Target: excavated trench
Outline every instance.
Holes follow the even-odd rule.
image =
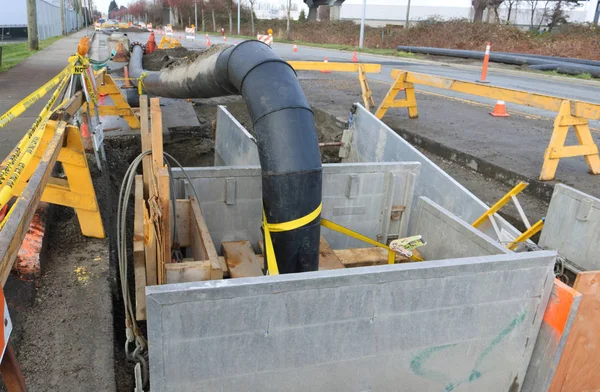
[[[110,239],[110,265],[113,300],[115,343],[115,374],[118,391],[133,391],[133,364],[126,361],[123,347],[125,342],[124,317],[122,298],[118,286],[118,269],[116,249],[116,223],[118,191],[128,166],[141,151],[141,143],[138,135],[113,136],[108,133],[104,143],[107,157],[109,178],[107,183],[97,184],[105,189],[108,199],[106,215],[110,219],[107,223],[111,227],[107,231],[113,234]],[[175,157],[184,167],[203,166],[212,166],[214,159],[214,140],[218,105],[225,105],[230,113],[251,133],[253,132],[251,118],[243,99],[237,96],[230,97],[192,100],[200,126],[168,128],[163,134],[163,150]],[[313,108],[319,142],[332,142],[341,140],[343,125],[333,116],[319,109]],[[322,163],[339,163],[338,147],[321,149]],[[127,228],[128,244],[132,244],[133,216],[133,200],[131,200],[128,210],[129,214]],[[130,287],[134,287],[133,268],[129,268]],[[133,260],[131,245],[128,250],[128,259]],[[141,328],[145,331],[145,322],[141,322]]]

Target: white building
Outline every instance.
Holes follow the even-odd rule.
[[[419,21],[434,17],[446,20],[456,18],[464,18],[473,19],[473,9],[471,5],[471,0],[411,0],[410,15],[410,21]],[[367,0],[366,20],[369,25],[378,26],[389,24],[405,24],[408,0]],[[568,10],[569,21],[576,22],[592,22],[600,1],[596,0],[584,1],[579,7]],[[529,26],[531,17],[531,0],[523,1],[514,1],[518,7],[516,13],[513,7],[511,14],[511,23],[523,26]],[[345,0],[341,8],[340,19],[360,21],[362,13],[363,0]],[[547,2],[543,0],[539,0],[534,14],[534,24],[538,23],[542,16],[544,7]],[[507,4],[503,4],[499,10],[500,19],[505,21],[508,13]],[[484,21],[488,19],[487,11],[484,15]],[[490,12],[489,18],[494,18],[493,12]],[[549,7],[553,7],[554,2],[549,2]]]
[[[287,0],[258,0],[254,6],[254,10],[255,14],[258,19],[287,19]],[[299,18],[300,12],[304,8],[306,15],[308,12],[308,7],[304,4],[302,0],[292,0],[290,15],[291,19],[296,20]]]

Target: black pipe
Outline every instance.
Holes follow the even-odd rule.
[[[206,98],[236,94],[241,94],[247,105],[253,124],[262,170],[263,207],[269,223],[283,223],[307,216],[321,205],[322,183],[322,172],[319,148],[313,113],[305,97],[292,67],[276,55],[268,45],[258,41],[245,41],[235,46],[216,45],[200,55],[193,63],[173,66],[158,72],[150,72],[142,79],[144,91],[153,95],[176,98]],[[271,234],[280,273],[311,271],[318,270],[320,231],[320,215],[307,225],[295,230]],[[130,76],[138,79],[143,73],[142,64],[143,49],[137,45],[133,48],[130,63]]]
[[[598,63],[591,60],[584,60],[545,56],[513,53],[493,52],[490,55],[490,61],[493,62],[517,65],[526,65],[534,69],[555,70],[560,73],[575,75],[586,73],[590,74],[594,77],[600,77],[600,66],[591,63]],[[398,46],[397,50],[406,52],[427,54],[452,57],[475,59],[483,59],[485,52],[466,50],[459,50],[440,48],[422,47],[402,46]]]

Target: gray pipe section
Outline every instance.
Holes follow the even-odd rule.
[[[600,77],[600,62],[594,62],[590,60],[573,59],[547,56],[518,54],[514,53],[492,52],[490,55],[490,61],[500,63],[519,65],[526,65],[534,69],[551,70],[555,70],[560,73],[575,75],[584,73],[588,73],[595,77]],[[396,50],[414,53],[473,59],[483,59],[484,52],[465,50],[458,50],[441,48],[402,46],[398,46]],[[598,65],[592,64],[588,63],[598,63]]]
[[[258,41],[245,41],[235,46],[215,46],[199,56],[193,63],[171,67],[158,72],[147,72],[143,80],[143,89],[151,95],[175,98],[205,98],[241,94],[247,105],[253,124],[262,170],[263,208],[269,223],[283,223],[303,217],[314,211],[321,203],[322,171],[318,140],[312,110],[302,91],[294,70],[265,44]],[[320,215],[309,224],[295,230],[271,234],[280,273],[311,271],[318,269],[320,233]],[[130,63],[130,76],[138,79],[143,73],[142,64],[143,51],[141,46],[135,45],[132,51]]]

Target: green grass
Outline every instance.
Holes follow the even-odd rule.
[[[580,79],[585,80],[592,80],[594,79],[590,73],[583,73],[575,75],[564,74],[560,73],[555,70],[551,70],[553,71],[537,71],[538,73],[542,73],[547,75],[551,75],[565,77]]]
[[[17,65],[38,51],[29,51],[27,42],[22,43],[18,43],[2,45],[2,63],[0,67],[0,72],[3,72]],[[59,36],[57,37],[53,37],[39,42],[39,50],[42,50],[63,37]]]

